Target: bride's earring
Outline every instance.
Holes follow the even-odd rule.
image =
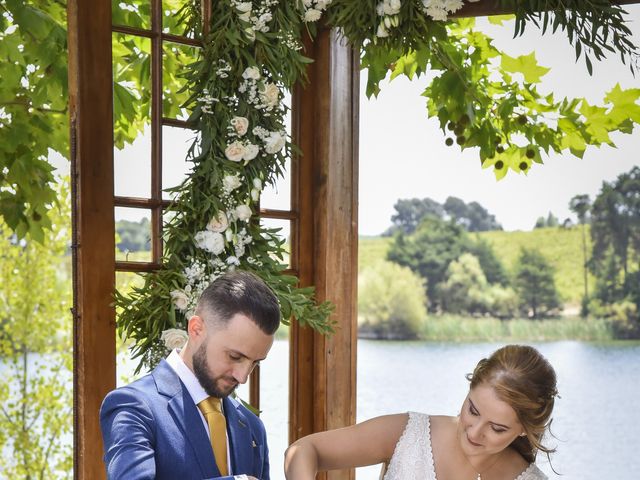
[[[527,436],[526,435],[526,434],[527,433],[523,432],[518,436],[523,437]]]

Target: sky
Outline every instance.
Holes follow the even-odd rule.
[[[582,160],[568,155],[547,157],[544,165],[535,165],[526,175],[510,172],[502,181],[496,181],[492,169],[482,170],[476,149],[461,152],[457,146],[446,147],[436,119],[428,120],[426,112],[426,99],[420,96],[426,85],[426,80],[400,77],[383,85],[378,98],[367,99],[365,95],[366,71],[362,75],[360,114],[359,231],[361,235],[378,235],[389,228],[397,199],[429,197],[442,203],[449,196],[456,196],[467,202],[477,201],[494,214],[505,230],[531,230],[538,217],[553,213],[562,220],[573,216],[568,209],[569,200],[576,194],[588,194],[594,199],[604,181],[610,181],[640,163],[640,129],[631,135],[613,135],[617,148],[589,148]],[[539,63],[552,69],[545,77],[541,91],[553,92],[557,96],[585,97],[592,103],[601,102],[606,92],[619,82],[623,88],[640,87],[640,78],[635,78],[617,58],[594,64],[594,74],[590,77],[582,60],[576,64],[574,50],[562,34],[541,36],[537,29],[530,27],[522,38],[512,39],[513,23],[498,27],[489,25],[486,19],[478,19],[481,29],[493,36],[498,47],[513,56],[531,53],[534,48]],[[148,196],[150,192],[150,144],[148,135],[144,135],[124,150],[114,152],[116,196]],[[177,184],[192,165],[183,161],[192,135],[178,128],[163,127],[164,187]],[[289,205],[289,180],[286,176],[276,187],[265,190],[260,204],[265,208],[287,209]],[[630,24],[636,43],[640,44],[640,5],[628,5]],[[116,219],[139,220],[144,210],[117,208]],[[68,164],[54,158],[54,162],[68,170]],[[274,221],[271,226],[286,226]]]

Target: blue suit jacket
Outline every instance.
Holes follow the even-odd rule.
[[[217,468],[210,441],[198,410],[186,388],[169,364],[163,360],[151,373],[127,386],[114,390],[107,395],[101,408],[100,419],[104,444],[107,475],[110,480],[176,480],[233,479],[233,476],[222,476]],[[256,416],[234,399],[225,398],[223,402],[230,448],[231,470],[235,475],[246,474],[262,480],[269,480],[269,467],[266,434],[263,424]]]

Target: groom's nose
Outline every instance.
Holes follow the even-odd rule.
[[[246,383],[250,374],[253,369],[253,362],[247,362],[236,366],[233,373],[233,376],[238,383],[242,384]]]

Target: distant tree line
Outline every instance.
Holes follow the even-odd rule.
[[[639,337],[640,330],[640,167],[635,167],[628,172],[620,175],[612,182],[604,182],[600,191],[592,203],[587,195],[575,196],[569,206],[576,214],[583,231],[584,283],[583,314],[610,317],[619,337]],[[595,284],[593,294],[589,291],[587,269],[595,276]],[[586,224],[590,224],[591,249],[589,253],[586,243]]]
[[[391,217],[392,225],[383,235],[390,236],[398,232],[409,234],[413,233],[425,218],[430,217],[449,221],[454,224],[461,227],[468,232],[479,232],[497,230],[502,230],[502,226],[496,221],[495,216],[491,214],[477,202],[466,203],[457,197],[449,196],[443,204],[429,198],[420,199],[416,198],[398,200],[394,206],[395,212]]]
[[[122,252],[129,252],[148,251],[151,249],[150,242],[150,220],[145,217],[137,222],[125,220],[121,220],[117,222],[115,227],[117,235],[116,247]]]

